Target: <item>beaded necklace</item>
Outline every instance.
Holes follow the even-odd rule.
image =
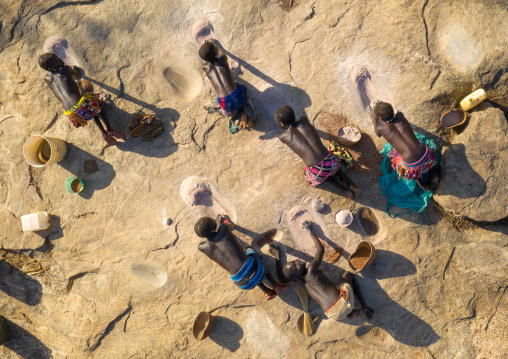
[[[384,124],[387,124],[392,122],[395,118],[395,115],[393,118],[387,121],[385,121],[381,119],[378,120],[380,121]]]
[[[54,72],[53,73],[61,70],[64,66],[63,64],[62,66],[61,66],[57,68],[49,68],[50,72]]]

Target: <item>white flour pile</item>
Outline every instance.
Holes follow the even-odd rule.
[[[191,176],[183,181],[180,190],[180,194],[184,202],[189,205],[197,208],[201,215],[210,217],[215,219],[218,214],[224,214],[226,213],[222,206],[214,201],[211,188],[207,183],[197,176]]]
[[[198,19],[192,26],[191,31],[192,37],[199,48],[206,40],[213,39],[214,37],[213,25],[211,24],[209,20],[205,19]]]
[[[309,233],[302,228],[302,223],[306,220],[313,222],[315,222],[315,220],[305,207],[298,205],[289,210],[286,215],[288,222],[289,230],[292,236],[296,249],[301,251],[312,256],[316,250],[314,243]],[[313,230],[315,227],[313,224]]]
[[[64,38],[60,36],[56,35],[48,38],[45,42],[43,46],[43,51],[46,53],[52,53],[56,55],[63,60],[66,65],[71,66],[75,66],[82,67],[73,52],[69,47],[68,41]],[[81,71],[81,75],[76,79],[78,83],[82,80],[85,72]]]

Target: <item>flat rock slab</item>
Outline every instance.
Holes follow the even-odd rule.
[[[444,150],[442,169],[442,178],[434,198],[442,206],[447,210],[457,215],[480,221],[496,221],[507,216],[507,206],[506,183],[508,176],[508,124],[502,111],[485,102],[474,109],[468,126],[461,134],[456,137],[453,144]]]

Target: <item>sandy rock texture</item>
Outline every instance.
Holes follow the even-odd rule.
[[[127,0],[62,1],[58,0],[3,0],[0,24],[0,202],[0,312],[7,320],[13,339],[0,348],[1,358],[290,358],[504,358],[508,356],[507,235],[506,214],[506,181],[495,170],[505,159],[495,143],[504,144],[506,127],[496,108],[474,111],[469,127],[451,145],[439,125],[439,116],[451,107],[459,94],[479,87],[501,95],[508,90],[507,10],[505,1],[361,0],[228,1],[214,0],[137,1]],[[332,188],[311,189],[303,178],[303,162],[276,138],[280,132],[272,116],[278,106],[289,105],[315,123],[325,143],[330,138],[319,120],[324,112],[343,115],[362,131],[362,140],[371,151],[382,149],[383,141],[375,136],[350,75],[352,67],[364,66],[370,72],[370,85],[379,99],[392,102],[420,132],[434,139],[442,148],[463,144],[470,162],[485,148],[495,157],[485,191],[498,201],[482,203],[494,213],[476,219],[497,221],[458,231],[431,203],[421,219],[417,216],[388,217],[384,211],[386,202],[373,174],[350,174],[364,192],[353,202],[334,193]],[[318,331],[311,337],[302,337],[296,325],[301,309],[294,288],[268,303],[259,289],[244,292],[235,287],[224,271],[199,252],[193,226],[203,213],[213,215],[227,212],[236,224],[235,234],[247,246],[259,233],[278,228],[274,241],[281,244],[285,257],[311,260],[313,254],[303,237],[293,238],[303,217],[311,217],[319,227],[320,237],[332,248],[343,248],[342,258],[323,264],[324,273],[337,284],[342,272],[349,269],[346,258],[363,238],[372,242],[378,251],[374,264],[356,276],[376,317],[371,324],[361,319],[341,323],[318,319]],[[36,63],[47,39],[56,36],[67,39],[66,61],[81,66],[95,87],[111,94],[112,104],[107,110],[114,127],[122,131],[137,112],[156,114],[165,130],[152,141],[133,138],[107,149],[95,124],[73,129],[59,102],[43,82],[44,73]],[[227,132],[226,118],[202,109],[216,94],[205,79],[191,32],[193,23],[204,18],[212,22],[215,36],[237,65],[238,81],[247,87],[258,118],[255,128],[232,135]],[[62,162],[42,168],[29,167],[23,157],[23,141],[36,133],[66,140],[69,152]],[[45,210],[52,215],[52,228],[38,233],[21,232],[21,215]],[[192,334],[193,319],[203,310],[217,317],[214,330],[209,338],[197,343]],[[380,221],[378,233],[366,237],[357,220],[360,207],[369,207]],[[354,215],[352,226],[342,229],[332,219],[338,209],[349,209]],[[85,181],[85,191],[75,196],[65,190],[65,181],[73,175]],[[495,135],[478,135],[482,117],[495,118]],[[261,250],[271,271],[276,267],[265,245]],[[322,214],[312,210],[315,198],[326,204]],[[295,208],[303,208],[304,216],[289,216]],[[311,300],[311,314],[320,315],[320,309]]]
[[[469,125],[462,133],[455,138],[453,144],[446,149],[443,156],[443,180],[439,187],[435,200],[450,212],[479,221],[498,221],[507,215],[507,202],[504,194],[508,175],[507,163],[508,159],[508,124],[503,112],[488,103],[484,103],[477,107],[472,114]]]

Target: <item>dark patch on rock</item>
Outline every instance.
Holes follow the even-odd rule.
[[[96,172],[100,170],[99,169],[97,162],[92,158],[93,159],[89,159],[84,162],[84,172],[88,174],[91,174]]]
[[[295,0],[283,0],[279,3],[280,5],[280,7],[285,11],[289,12],[299,4],[299,1]]]

